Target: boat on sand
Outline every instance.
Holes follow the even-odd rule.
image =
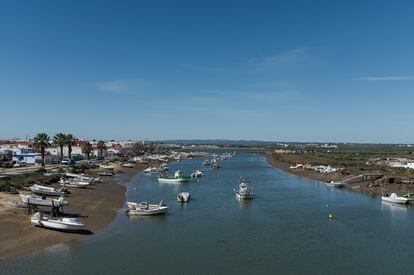
[[[42,195],[55,196],[63,196],[65,195],[64,188],[57,190],[55,188],[35,184],[29,188],[33,193]]]
[[[57,218],[47,216],[45,215],[41,212],[36,212],[31,218],[31,223],[37,226],[47,228],[58,230],[67,231],[73,231],[84,230],[84,224],[80,222],[81,221],[77,218],[67,217],[55,217]]]

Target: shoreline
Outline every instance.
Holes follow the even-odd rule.
[[[126,183],[132,179],[136,174],[144,170],[149,165],[143,164],[136,164],[134,168],[119,168],[119,173],[112,177],[101,177],[104,182],[94,184],[86,188],[71,188],[71,193],[67,198],[69,205],[64,207],[64,214],[77,214],[85,225],[85,228],[93,234],[102,229],[113,221],[120,210],[124,206],[126,191]],[[18,195],[12,195],[5,193],[0,193],[0,230],[2,233],[0,236],[0,262],[11,257],[20,256],[32,253],[36,251],[42,250],[55,245],[79,241],[89,234],[70,233],[40,228],[35,226],[30,223],[30,215],[25,214],[25,209],[9,206],[7,200],[19,200]],[[99,171],[96,169],[89,171],[88,175],[95,175]],[[53,187],[62,187],[54,183]]]
[[[387,184],[377,184],[373,179],[368,181],[362,181],[350,183],[343,187],[340,187],[350,190],[360,191],[368,194],[374,197],[380,196],[387,193],[396,193],[399,195],[414,191],[414,186],[407,184],[399,184],[395,183]],[[262,154],[266,159],[267,163],[268,163],[273,167],[281,170],[287,173],[303,177],[310,179],[319,181],[323,183],[327,183],[331,181],[340,181],[345,179],[350,176],[345,176],[340,173],[336,172],[328,174],[323,174],[308,170],[295,169],[295,170],[290,169],[291,163],[281,161],[274,158],[272,154],[266,153]]]

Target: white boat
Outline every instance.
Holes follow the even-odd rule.
[[[123,166],[121,167],[129,168],[133,168],[136,166],[132,163],[125,163],[121,165]]]
[[[67,186],[78,188],[84,188],[90,185],[90,183],[86,181],[83,181],[79,179],[71,179],[61,178],[59,181],[62,185]]]
[[[325,184],[329,185],[327,186],[338,187],[342,187],[346,186],[346,183],[342,182],[339,182],[331,181]]]
[[[394,203],[399,204],[407,204],[408,202],[408,198],[399,196],[395,193],[390,193],[392,194],[388,196],[382,196],[382,200],[386,202]]]
[[[98,173],[98,175],[103,176],[114,176],[114,173],[112,172],[105,172],[107,171]]]
[[[240,185],[239,183],[239,188],[234,190],[235,194],[236,194],[236,198],[244,200],[251,199],[253,199],[254,195],[251,187],[249,187],[245,181],[241,181]]]
[[[114,170],[115,168],[116,167],[112,165],[100,164],[99,167],[103,169],[110,170]]]
[[[51,207],[53,206],[58,207],[63,206],[68,204],[68,202],[64,200],[62,196],[57,199],[48,198],[45,196],[38,196],[26,194],[19,194],[21,199],[23,203],[28,204],[42,206],[47,206]]]
[[[211,164],[209,160],[204,160],[202,164],[203,166],[207,166]]]
[[[147,173],[155,173],[159,172],[159,169],[155,167],[149,167],[145,169],[144,172]]]
[[[52,187],[48,187],[40,185],[34,184],[36,185],[31,186],[30,189],[33,193],[37,194],[53,196],[63,196],[65,195],[64,188],[57,190],[56,189]]]
[[[190,198],[190,194],[187,192],[181,192],[179,193],[178,193],[177,197],[177,201],[180,202],[188,202]]]
[[[168,212],[168,206],[166,206],[162,201],[158,204],[150,204],[146,202],[137,203],[131,202],[127,202],[128,209],[127,209],[126,213],[129,215],[142,215],[146,216],[153,215],[160,215],[164,214]]]
[[[192,179],[193,178],[201,177],[205,174],[201,171],[197,170],[191,174]]]
[[[182,176],[181,171],[179,170],[177,170],[174,175],[175,176],[168,176],[162,175],[158,178],[158,182],[163,183],[180,183],[187,182],[191,180],[191,177],[187,176]]]
[[[52,218],[48,216],[44,215],[40,212],[36,212],[31,218],[31,223],[37,226],[53,229],[67,231],[72,231],[83,230],[84,228],[84,224],[80,222],[81,221],[77,218],[62,217]]]

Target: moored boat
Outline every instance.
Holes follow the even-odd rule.
[[[44,216],[42,212],[36,212],[31,218],[31,223],[37,226],[58,230],[67,231],[74,231],[83,230],[84,228],[84,224],[80,222],[81,221],[77,218],[67,217],[59,217],[53,218],[45,215]]]
[[[190,198],[190,193],[186,192],[181,192],[179,193],[178,193],[177,197],[177,201],[180,202],[188,202]]]
[[[145,216],[156,215],[160,215],[164,214],[168,212],[168,206],[166,205],[161,201],[159,204],[151,204],[147,202],[136,203],[134,202],[127,202],[128,209],[127,209],[126,213],[129,215],[141,215]]]
[[[158,178],[158,182],[163,183],[180,183],[187,182],[191,180],[191,177],[182,175],[180,170],[177,170],[174,174],[174,176],[170,176],[162,175]]]
[[[239,188],[234,190],[237,199],[245,200],[252,199],[253,199],[254,196],[252,188],[243,180],[241,179],[240,181]]]
[[[191,174],[192,179],[193,178],[201,177],[205,174],[201,171],[197,170]]]
[[[408,198],[400,196],[399,196],[395,193],[391,193],[391,195],[382,196],[382,200],[386,202],[394,203],[399,204],[407,204],[408,202]]]

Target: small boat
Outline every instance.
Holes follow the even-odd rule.
[[[42,206],[47,206],[51,207],[53,206],[58,207],[63,206],[68,204],[68,202],[64,200],[62,196],[57,199],[55,199],[47,198],[45,195],[41,196],[29,195],[23,194],[19,194],[21,199],[23,203],[28,204]]]
[[[215,168],[220,168],[219,161],[218,163],[217,159],[213,159],[211,163],[214,169]]]
[[[159,171],[159,169],[155,167],[149,167],[145,169],[144,172],[145,173],[158,173]]]
[[[188,202],[190,198],[190,194],[187,192],[181,192],[179,193],[178,193],[177,197],[177,201],[180,202]]]
[[[131,202],[127,202],[128,210],[127,208],[126,213],[129,215],[142,215],[146,216],[155,215],[160,215],[164,214],[168,212],[168,206],[166,206],[162,201],[158,204],[150,204],[146,202],[137,203]]]
[[[203,166],[207,166],[211,164],[209,160],[204,160],[202,164]]]
[[[31,223],[37,226],[58,230],[67,231],[74,231],[83,230],[84,228],[84,224],[80,222],[81,221],[77,218],[61,217],[53,218],[45,215],[44,216],[42,212],[36,212],[31,218]]]
[[[191,177],[187,176],[182,176],[181,171],[179,170],[177,170],[174,175],[175,176],[168,176],[162,175],[158,178],[158,182],[163,183],[180,183],[187,182],[191,180]]]
[[[59,183],[65,186],[68,186],[78,188],[85,188],[90,185],[90,183],[85,181],[83,181],[79,179],[71,179],[61,178],[59,181]]]
[[[325,183],[329,186],[336,187],[342,187],[346,186],[346,183],[342,182],[339,182],[332,181]]]
[[[99,167],[103,169],[110,170],[114,170],[115,168],[116,167],[112,165],[100,164]]]
[[[382,200],[386,202],[394,203],[399,204],[407,204],[408,202],[408,198],[400,196],[399,196],[395,193],[391,193],[391,195],[382,196]]]
[[[34,184],[36,185],[31,186],[30,189],[33,193],[42,195],[57,196],[63,196],[65,195],[64,188],[57,190],[56,189],[52,187],[48,187],[40,185]]]
[[[401,196],[404,197],[408,199],[408,203],[414,203],[414,192],[410,192]]]
[[[204,174],[202,171],[197,170],[191,174],[191,177],[194,178],[202,177]]]
[[[121,165],[123,166],[121,167],[129,168],[133,168],[136,166],[132,163],[125,163]]]
[[[251,186],[250,188],[244,180],[240,180],[239,188],[234,190],[237,199],[245,200],[249,199],[253,199],[254,195]]]
[[[112,172],[101,172],[99,173],[98,174],[98,175],[103,176],[114,176],[114,173]]]

